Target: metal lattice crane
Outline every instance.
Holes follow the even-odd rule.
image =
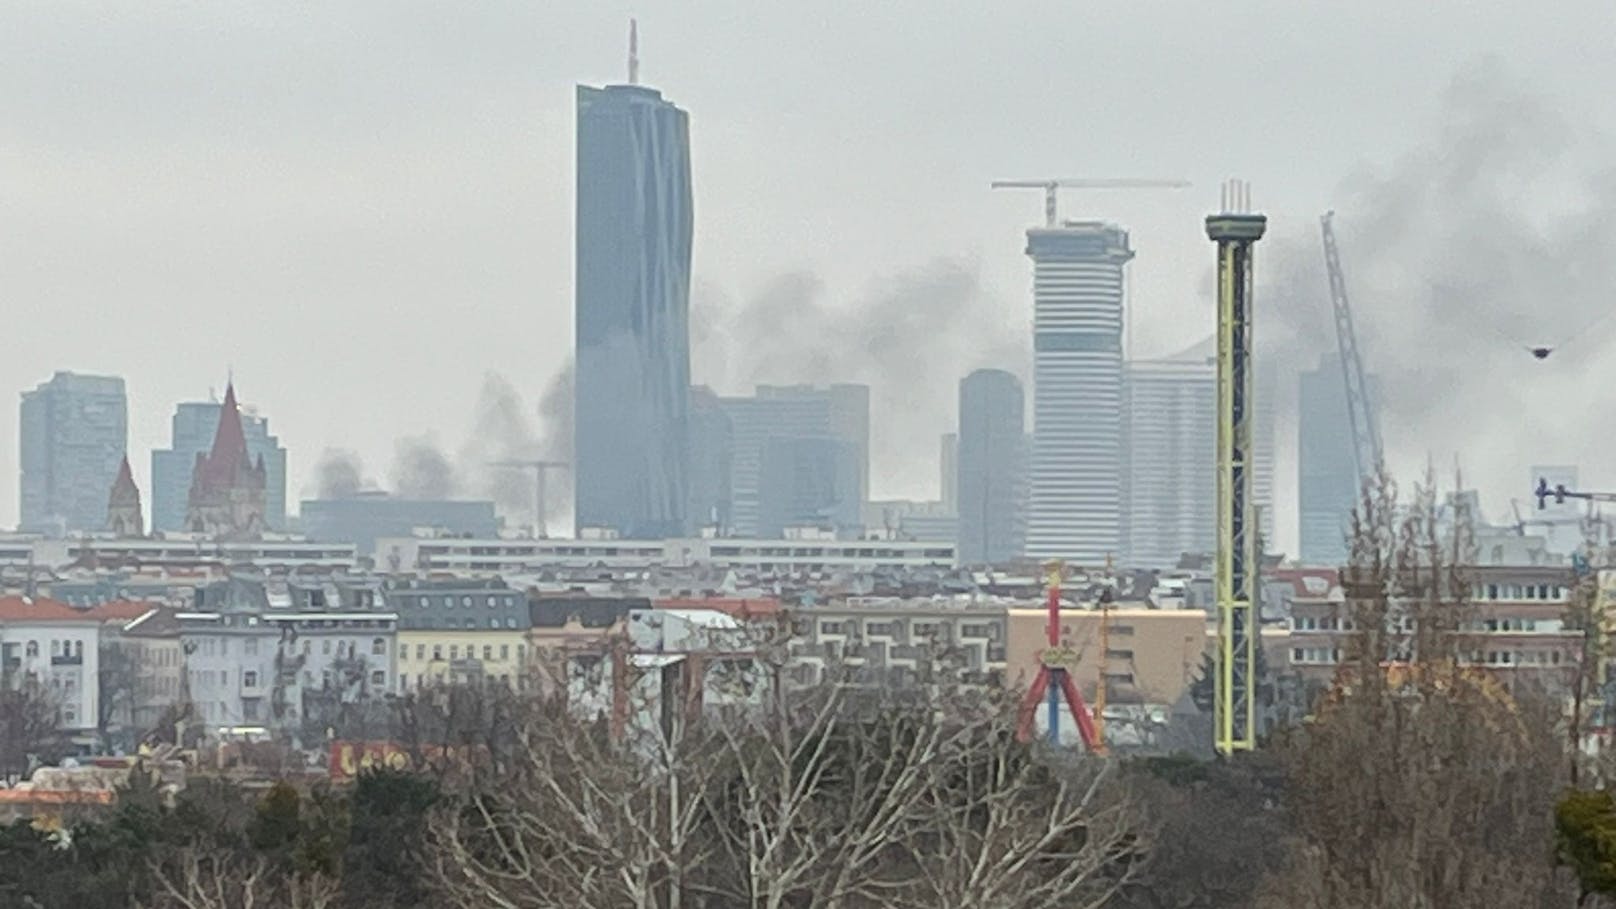
[[[1053,228],[1058,226],[1057,209],[1057,194],[1059,189],[1123,189],[1146,188],[1185,188],[1191,185],[1187,181],[1170,179],[1102,178],[1054,178],[1037,180],[998,180],[991,183],[992,189],[1018,189],[1027,188],[1044,190],[1045,196],[1046,227]]]
[[[1337,243],[1333,227],[1333,210],[1322,215],[1320,220],[1324,253],[1346,395],[1350,426],[1353,438],[1353,452],[1359,477],[1363,479],[1379,469],[1383,453],[1377,417],[1367,386],[1358,347]]]

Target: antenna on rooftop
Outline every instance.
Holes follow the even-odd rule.
[[[631,18],[629,36],[628,69],[628,83],[633,86],[638,84],[639,61],[637,51],[637,20]]]

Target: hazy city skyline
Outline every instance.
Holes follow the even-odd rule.
[[[872,497],[935,497],[936,436],[951,429],[955,383],[973,367],[998,365],[1027,378],[1032,296],[1022,232],[1039,218],[1036,197],[989,192],[993,177],[1165,175],[1195,182],[1188,192],[1073,195],[1062,211],[1118,222],[1139,251],[1128,272],[1132,353],[1153,356],[1199,341],[1209,330],[1211,253],[1200,224],[1226,174],[1249,178],[1273,228],[1258,252],[1258,338],[1307,337],[1303,367],[1330,347],[1315,218],[1334,206],[1368,363],[1389,387],[1427,392],[1388,400],[1384,436],[1399,473],[1459,454],[1491,514],[1506,510],[1529,463],[1579,463],[1590,486],[1602,483],[1596,433],[1567,416],[1604,403],[1587,369],[1616,339],[1611,323],[1541,364],[1514,345],[1563,340],[1608,308],[1611,184],[1602,177],[1610,123],[1597,90],[1616,70],[1602,43],[1616,10],[1587,2],[1524,18],[1502,6],[1373,4],[1330,12],[1270,3],[1064,10],[999,5],[934,17],[931,5],[696,11],[659,4],[458,10],[361,3],[323,10],[0,5],[0,70],[15,89],[0,101],[8,125],[4,281],[19,342],[0,370],[12,410],[0,412],[0,475],[16,476],[18,395],[62,369],[126,379],[130,455],[141,490],[150,496],[149,451],[164,446],[171,407],[222,385],[229,368],[289,449],[289,497],[309,492],[324,448],[354,449],[384,483],[397,440],[427,434],[451,452],[473,435],[486,372],[508,377],[536,425],[538,400],[571,347],[573,86],[622,80],[627,17],[640,16],[642,77],[691,112],[696,205],[692,379],[733,395],[758,382],[865,382],[872,386]],[[1294,552],[1294,463],[1278,465],[1279,546]],[[0,484],[0,524],[17,521],[16,484]],[[774,356],[810,336],[825,343],[790,360]],[[762,318],[788,307],[795,323]]]

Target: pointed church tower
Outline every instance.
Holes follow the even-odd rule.
[[[144,536],[144,522],[140,494],[133,478],[129,461],[126,454],[121,463],[118,474],[110,491],[107,516],[107,529],[120,538],[138,538]]]
[[[248,451],[240,412],[232,382],[227,387],[211,451],[197,456],[188,502],[186,524],[187,530],[212,536],[231,538],[251,538],[263,533],[267,474],[261,457],[255,464]]]

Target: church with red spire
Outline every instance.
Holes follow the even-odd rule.
[[[123,458],[109,496],[107,530],[119,538],[138,538],[144,536],[144,520],[139,490],[134,481],[127,453]]]
[[[249,454],[240,412],[232,382],[227,387],[211,451],[198,454],[188,498],[186,521],[186,530],[215,537],[236,539],[258,537],[265,529],[265,508],[267,472],[261,456],[255,463]]]

